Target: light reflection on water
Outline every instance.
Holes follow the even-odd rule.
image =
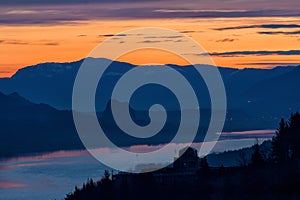
[[[104,172],[104,170],[109,168],[93,158],[87,151],[59,151],[59,152],[15,158],[0,161],[0,199],[4,199],[8,200],[19,199],[24,200],[37,198],[38,199],[63,199],[66,193],[71,192],[75,185],[81,186],[89,177],[95,180],[100,179]],[[271,138],[274,134],[274,130],[264,130],[262,131],[250,131],[244,132],[222,133],[219,141],[216,145],[213,151],[218,152],[229,150],[239,149],[245,147],[252,146],[258,137],[260,142]],[[125,149],[132,152],[145,152],[154,151],[162,147],[162,145],[153,146],[143,145],[131,146]],[[160,162],[171,162],[178,154],[179,149],[185,147],[185,144],[176,144],[176,150],[173,154],[168,156],[169,160],[162,160],[166,157],[163,155],[157,157]],[[140,164],[138,161],[131,163],[126,162],[126,158],[120,154],[116,161],[130,169]],[[119,152],[115,149],[102,148],[93,150],[100,154],[118,154]],[[199,149],[202,143],[194,143],[193,146]],[[146,165],[151,163],[142,163]]]

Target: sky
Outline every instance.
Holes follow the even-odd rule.
[[[85,57],[100,43],[121,32],[135,28],[148,27],[158,27],[172,29],[192,38],[198,42],[211,56],[216,65],[221,66],[239,68],[269,68],[280,65],[295,65],[300,63],[300,0],[250,0],[204,0],[198,1],[184,0],[100,0],[54,0],[50,1],[36,0],[14,0],[6,1],[0,0],[0,77],[11,77],[19,68],[43,62],[66,62],[78,60]],[[140,50],[121,56],[118,60],[136,64],[159,63],[164,64],[168,63],[184,65],[186,61],[177,56],[170,53],[153,50]],[[163,38],[148,39],[144,38],[138,38],[147,43],[156,43],[161,42]],[[179,37],[173,41],[177,43],[182,42]]]

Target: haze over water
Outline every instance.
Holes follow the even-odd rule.
[[[105,170],[110,169],[95,159],[86,151],[59,151],[59,152],[15,158],[0,161],[0,187],[1,199],[12,200],[16,199],[20,200],[39,199],[63,199],[67,193],[73,191],[75,185],[80,186],[89,178],[96,180],[101,178]],[[222,152],[226,150],[233,150],[251,146],[255,143],[257,137],[260,143],[273,137],[274,130],[260,130],[258,131],[235,132],[229,133],[222,133],[221,139],[214,148],[212,152]],[[156,146],[138,145],[127,148],[127,150],[132,151],[146,152],[161,148],[161,146]],[[138,163],[138,158],[136,163],[129,163],[120,155],[118,162],[123,165],[128,167],[128,169],[133,169]],[[108,154],[118,154],[119,152],[114,149],[96,149],[97,153]],[[166,162],[171,162],[175,156],[179,155],[177,150],[173,155],[169,155],[169,160],[164,160]],[[218,166],[223,161],[218,161],[210,164]],[[192,145],[198,149],[201,144],[197,143]],[[178,149],[185,147],[185,144],[179,144]],[[162,155],[160,159],[163,161],[164,155]]]

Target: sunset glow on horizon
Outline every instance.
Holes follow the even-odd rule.
[[[90,18],[86,13],[80,13],[70,20],[67,15],[64,22],[58,14],[62,12],[62,8],[54,8],[48,5],[37,7],[19,7],[5,6],[1,8],[2,12],[1,16],[6,17],[0,24],[0,77],[10,77],[20,68],[44,62],[67,62],[79,60],[86,57],[97,45],[114,35],[127,30],[144,27],[158,27],[171,29],[182,33],[198,42],[210,55],[217,66],[240,68],[271,68],[276,66],[293,65],[300,64],[300,17],[291,12],[293,16],[259,16],[255,17],[247,16],[229,17],[224,15],[230,12],[240,13],[245,11],[236,6],[231,9],[213,9],[203,5],[201,10],[188,8],[190,9],[179,10],[172,7],[168,11],[165,7],[155,2],[151,5],[162,9],[153,9],[152,13],[158,13],[156,17],[147,16],[143,17],[133,16],[126,18],[121,16],[113,17],[106,16],[95,17],[92,9]],[[185,61],[177,56],[157,51],[140,51],[135,54],[124,55],[118,60],[140,65],[150,63],[187,65]],[[209,15],[213,12],[216,17],[192,17],[190,13],[202,13],[203,11]],[[101,9],[108,9],[110,4],[103,4]],[[122,4],[119,9],[129,9]],[[150,3],[146,1],[142,4],[146,6]],[[74,8],[75,4],[72,8],[77,12],[78,6]],[[169,17],[168,14],[174,14],[174,17]],[[151,41],[144,42],[160,42],[159,40]],[[34,21],[36,16],[41,17]],[[285,9],[291,9],[291,5]],[[15,22],[19,18],[20,23]],[[200,58],[197,64],[201,64]],[[38,19],[44,20],[39,23]],[[287,15],[281,13],[277,15]],[[176,42],[181,42],[179,38]],[[138,4],[134,4],[138,8]]]

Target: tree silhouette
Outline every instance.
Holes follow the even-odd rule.
[[[275,137],[273,137],[272,142],[272,159],[277,163],[285,163],[288,159],[288,125],[285,121],[284,118],[282,118],[279,125],[279,128],[277,129]]]
[[[240,166],[242,167],[246,167],[247,166],[249,161],[248,162],[247,156],[245,151],[241,151],[239,154],[239,156],[238,160],[237,160]]]
[[[299,112],[294,113],[296,114],[291,114],[291,116],[289,121],[287,124],[282,118],[279,127],[276,132],[276,134],[272,141],[272,156],[275,162],[283,164],[286,163],[291,160],[294,161],[299,160],[300,156],[300,145],[299,147],[300,139],[300,116]]]
[[[260,152],[258,140],[256,140],[256,142],[254,146],[254,151],[251,157],[251,164],[254,166],[258,166],[263,164],[264,163],[264,159],[261,154]]]
[[[200,163],[201,171],[206,175],[208,175],[210,169],[207,159],[206,155],[205,157],[204,157],[200,159]]]
[[[240,154],[242,167],[214,167],[210,168],[206,157],[202,157],[199,161],[200,168],[195,171],[187,169],[188,173],[184,172],[178,173],[179,171],[169,168],[155,172],[137,174],[121,174],[114,176],[107,169],[103,174],[102,179],[95,184],[92,179],[88,179],[81,189],[75,186],[75,192],[67,194],[65,200],[96,200],[100,199],[105,200],[121,200],[125,199],[138,200],[143,199],[147,200],[174,199],[196,199],[200,197],[203,199],[209,199],[212,195],[217,199],[239,199],[243,198],[248,199],[300,199],[299,185],[300,183],[300,170],[298,163],[300,156],[300,138],[300,113],[292,114],[288,123],[282,118],[272,142],[272,160],[282,164],[278,165],[271,162],[267,162],[266,154],[262,154],[262,150],[270,146],[260,146],[258,139],[251,149],[253,150],[250,160],[245,153]],[[248,152],[245,149],[241,152]],[[247,160],[250,164],[246,164]]]
[[[110,172],[107,170],[105,170],[104,173],[103,180],[107,180],[105,181],[110,180]]]
[[[290,140],[289,145],[288,153],[292,161],[298,160],[300,157],[300,145],[299,147],[300,139],[300,116],[299,112],[295,112],[297,113],[291,115],[291,117],[289,121],[289,127],[288,129],[289,137],[288,139]]]

